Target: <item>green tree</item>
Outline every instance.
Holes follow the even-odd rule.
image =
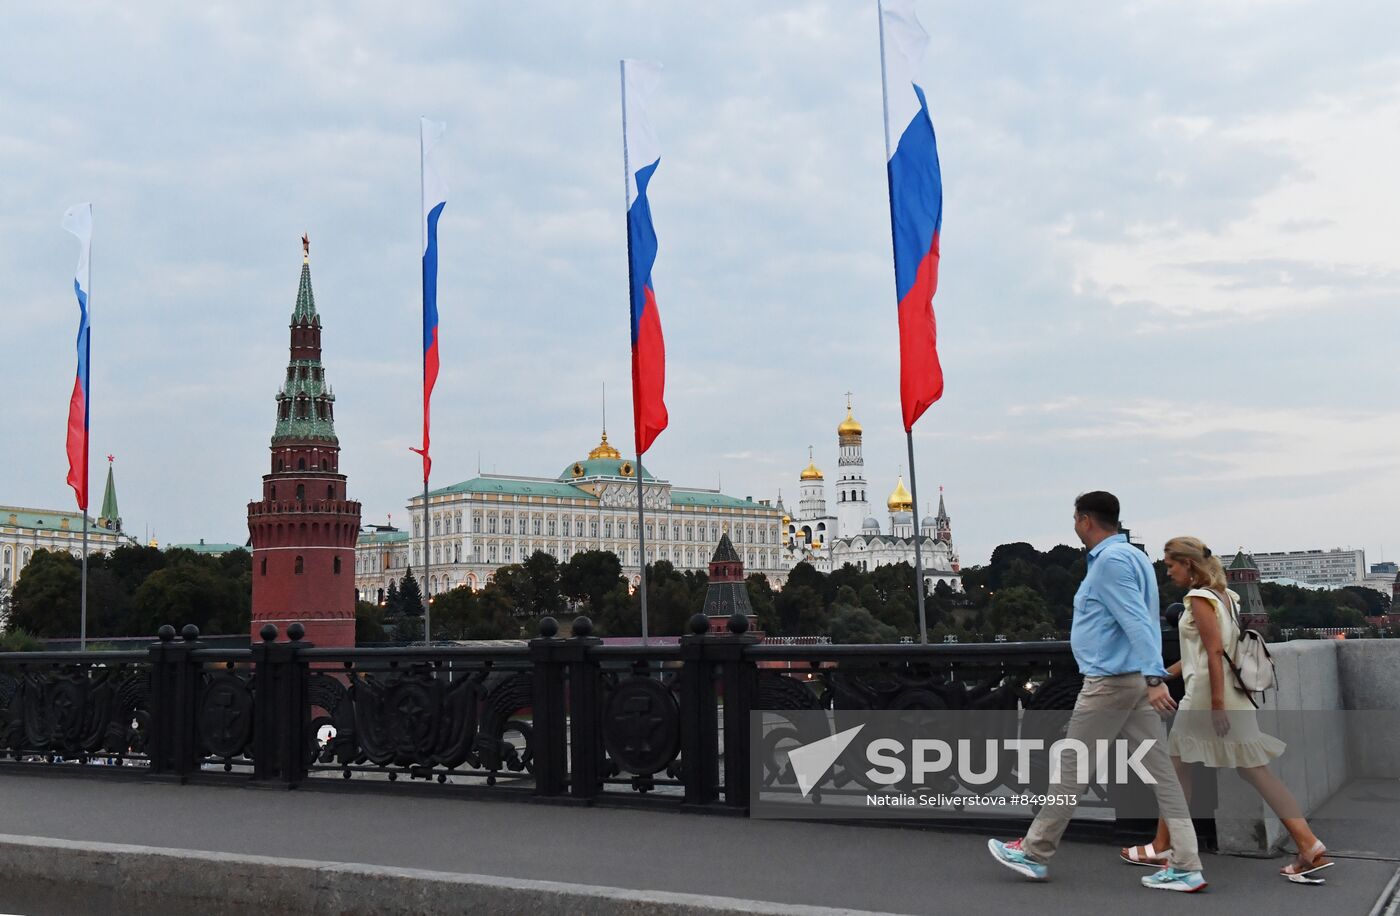
[[[561,570],[559,562],[550,554],[537,550],[528,557],[521,565],[528,584],[525,600],[517,602],[517,609],[525,614],[540,617],[562,613],[564,606],[564,597],[561,590]]]
[[[1035,590],[1027,586],[1009,586],[998,590],[994,596],[987,614],[987,624],[998,633],[1012,640],[1033,639],[1052,633],[1054,629],[1054,622],[1044,598]]]
[[[189,551],[172,551],[190,555],[171,557],[168,565],[147,577],[132,598],[132,620],[139,632],[153,634],[162,625],[169,623],[179,628],[191,622],[205,635],[217,635],[247,633],[251,628],[251,595],[240,579],[232,579],[222,573],[214,558],[202,557]]]
[[[116,579],[123,591],[129,595],[134,593],[149,575],[165,567],[166,563],[166,554],[157,548],[127,544],[116,547],[105,559],[105,567]]]
[[[830,617],[829,632],[833,643],[852,644],[892,643],[898,641],[898,634],[895,629],[878,621],[866,609],[850,605],[838,604],[833,606]]]
[[[455,588],[436,597],[433,607],[434,634],[440,639],[471,640],[521,638],[522,627],[511,600],[494,582],[478,593],[465,586]]]
[[[573,555],[560,571],[560,586],[562,593],[584,613],[591,617],[595,623],[599,623],[605,602],[614,594],[619,585],[627,587],[621,573],[621,562],[611,551],[584,551]]]
[[[819,591],[806,584],[793,585],[789,583],[778,595],[776,603],[778,615],[782,626],[782,635],[828,635],[829,625],[829,613]]]
[[[42,651],[44,647],[43,641],[24,629],[11,629],[0,635],[0,652],[19,652]]]
[[[766,576],[761,573],[750,573],[745,580],[750,601],[759,626],[765,633],[779,634],[781,626],[776,609],[775,594]]]
[[[388,642],[388,636],[384,628],[385,610],[375,603],[361,600],[356,603],[355,634],[356,645]]]
[[[412,571],[411,566],[408,566],[400,582],[398,594],[399,604],[397,616],[408,617],[421,617],[423,610],[423,595],[419,584]]]
[[[65,551],[37,550],[24,568],[13,589],[10,614],[7,626],[10,630],[23,629],[39,637],[76,635],[80,627],[80,562]]]
[[[402,616],[402,601],[399,593],[397,581],[391,578],[385,596],[385,617],[391,618],[395,617]]]

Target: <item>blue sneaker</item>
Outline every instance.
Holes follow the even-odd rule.
[[[1192,893],[1199,891],[1208,886],[1201,871],[1185,871],[1167,867],[1140,879],[1143,886],[1150,888]]]
[[[1027,878],[1037,881],[1045,881],[1048,877],[1048,867],[1028,856],[1021,848],[1022,838],[1006,843],[991,838],[988,842],[988,848],[993,857],[1001,864]]]

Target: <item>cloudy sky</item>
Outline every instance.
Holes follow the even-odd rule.
[[[652,57],[667,67],[653,110],[664,158],[650,189],[661,248],[654,275],[667,340],[671,423],[648,457],[672,482],[794,502],[809,443],[830,473],[847,389],[866,428],[867,477],[883,497],[903,465],[874,2],[352,3],[50,3],[0,12],[0,432],[0,503],[68,508],[63,429],[74,364],[73,241],[57,225],[68,204],[94,202],[92,432],[94,501],[112,451],[127,529],[169,541],[246,539],[246,502],[260,493],[300,262],[300,233],[312,237],[312,269],[346,472],[367,521],[400,520],[418,481],[420,370],[417,118],[447,120],[450,197],[441,230],[442,375],[435,401],[435,485],[491,471],[552,476],[597,443],[604,383],[614,442],[631,440],[617,58]],[[1128,524],[1150,544],[1193,532],[1222,550],[1363,546],[1371,562],[1400,555],[1400,427],[1395,414],[1400,292],[1400,7],[1384,2],[1185,2],[972,4],[919,0],[932,43],[922,72],[939,138],[946,193],[938,314],[947,392],[916,428],[922,502],[944,487],[965,562],[983,562],[997,543],[1025,539],[1044,547],[1069,539],[1072,496],[1093,487],[1119,492]]]

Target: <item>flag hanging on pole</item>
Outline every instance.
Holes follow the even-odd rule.
[[[89,308],[90,292],[90,266],[92,223],[90,202],[71,206],[62,217],[62,228],[75,236],[80,244],[79,258],[75,273],[74,288],[80,312],[80,318],[76,344],[77,356],[76,376],[70,400],[66,444],[69,467],[67,482],[74,490],[78,508],[86,513],[88,502],[89,402],[90,318]]]
[[[630,294],[634,431],[637,454],[642,456],[669,423],[664,399],[665,377],[665,351],[662,330],[651,274],[658,249],[648,198],[648,185],[658,166],[661,152],[646,109],[661,72],[660,64],[623,59],[621,69]]]
[[[437,306],[438,244],[438,223],[446,204],[447,187],[440,164],[440,144],[445,134],[446,124],[422,118],[420,126],[422,213],[422,241],[423,385],[423,439],[421,449],[411,449],[423,457],[423,481],[429,480],[431,468],[430,447],[430,400],[439,372],[438,311]]]
[[[914,76],[929,41],[916,15],[913,0],[879,0],[884,91],[884,121],[900,339],[901,398],[904,426],[908,432],[925,410],[943,395],[944,381],[937,351],[937,332],[932,300],[937,288],[943,192],[935,135],[924,92]]]

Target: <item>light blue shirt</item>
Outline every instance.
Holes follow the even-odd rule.
[[[1162,655],[1162,642],[1159,617],[1159,596],[1154,569],[1144,553],[1129,543],[1125,535],[1117,534],[1105,539],[1088,552],[1086,575],[1075,596],[1070,646],[1083,676],[1109,676],[1139,672],[1145,675],[1166,676]]]

